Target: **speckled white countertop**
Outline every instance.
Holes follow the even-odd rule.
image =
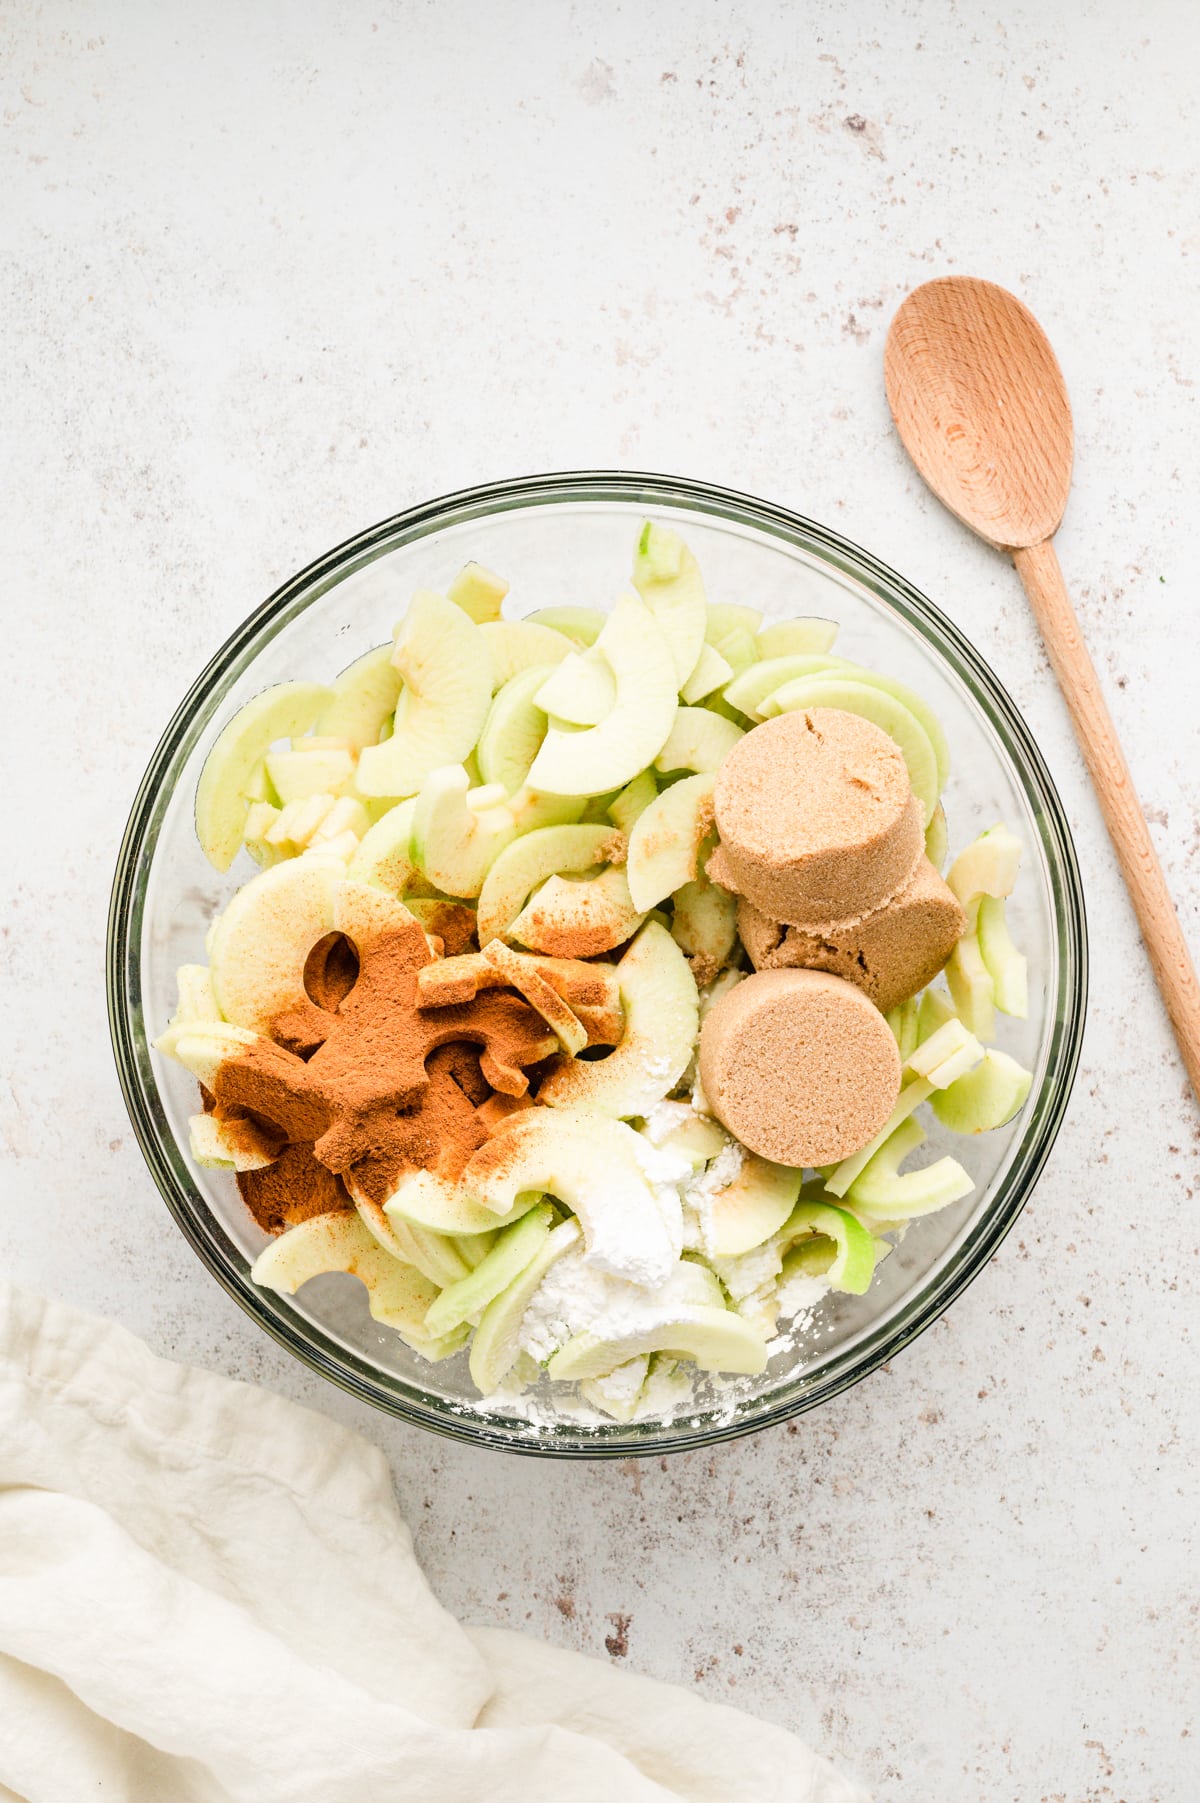
[[[1194,944],[1200,944],[1195,517],[1198,467],[1197,14],[1187,2],[909,0],[571,5],[552,0],[258,1],[47,0],[5,12],[3,69],[5,802],[3,1169],[2,1257],[19,1280],[120,1318],[163,1352],[257,1380],[354,1423],[388,1449],[427,1570],[450,1607],[685,1682],[790,1724],[868,1779],[881,1803],[1192,1803],[1200,1793],[1196,1530],[1200,1387],[1196,1345],[1198,1124],[1062,708],[1011,572],[926,496],[890,432],[880,377],[885,327],[905,290],[933,274],[964,270],[1002,280],[1032,304],[1057,345],[1077,411],[1078,472],[1059,548]],[[893,1366],[796,1425],[674,1462],[558,1467],[460,1450],[372,1414],[310,1377],[249,1324],[198,1265],[161,1206],[128,1129],[106,1040],[102,971],[106,895],[125,812],[159,730],[197,671],[250,606],[327,545],[417,499],[496,475],[604,464],[680,472],[756,492],[829,522],[902,570],[960,622],[1015,694],[1045,751],[1076,829],[1092,924],[1093,1000],[1080,1078],[1065,1130],[1022,1225],[969,1293]]]

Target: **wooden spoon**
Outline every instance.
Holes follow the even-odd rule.
[[[1193,1089],[1200,1098],[1200,987],[1106,703],[1068,596],[1053,544],[1068,498],[1073,452],[1073,425],[1064,380],[1049,342],[1027,307],[1005,289],[980,279],[953,277],[930,281],[907,296],[891,325],[884,356],[887,396],[900,437],[923,479],[950,511],[991,544],[1011,554],[1038,623],[1093,781]]]

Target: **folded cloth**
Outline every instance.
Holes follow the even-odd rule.
[[[435,1600],[421,1573],[380,1452],[323,1416],[246,1385],[159,1359],[121,1327],[0,1286],[0,1803],[84,1803],[513,1803],[763,1803],[868,1803],[866,1795],[784,1730],[684,1692],[503,1630],[462,1628]]]

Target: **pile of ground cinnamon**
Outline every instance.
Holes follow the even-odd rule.
[[[495,1092],[517,1099],[528,1090],[528,1068],[558,1051],[558,1042],[536,1011],[511,991],[487,990],[456,1006],[420,1008],[417,975],[432,959],[422,926],[415,922],[375,938],[359,956],[335,938],[315,949],[307,970],[310,1000],[272,1022],[272,1037],[224,1061],[214,1081],[214,1106],[220,1116],[250,1118],[285,1144],[275,1163],[238,1176],[240,1190],[255,1219],[271,1232],[320,1212],[351,1205],[344,1177],[372,1199],[385,1200],[407,1170],[420,1168],[455,1178],[489,1130],[476,1111]]]

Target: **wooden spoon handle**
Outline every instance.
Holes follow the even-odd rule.
[[[1200,1099],[1200,985],[1096,673],[1084,643],[1052,542],[1012,551],[1014,562],[1039,625],[1049,656],[1068,707],[1142,931],[1151,962],[1194,1091]]]

